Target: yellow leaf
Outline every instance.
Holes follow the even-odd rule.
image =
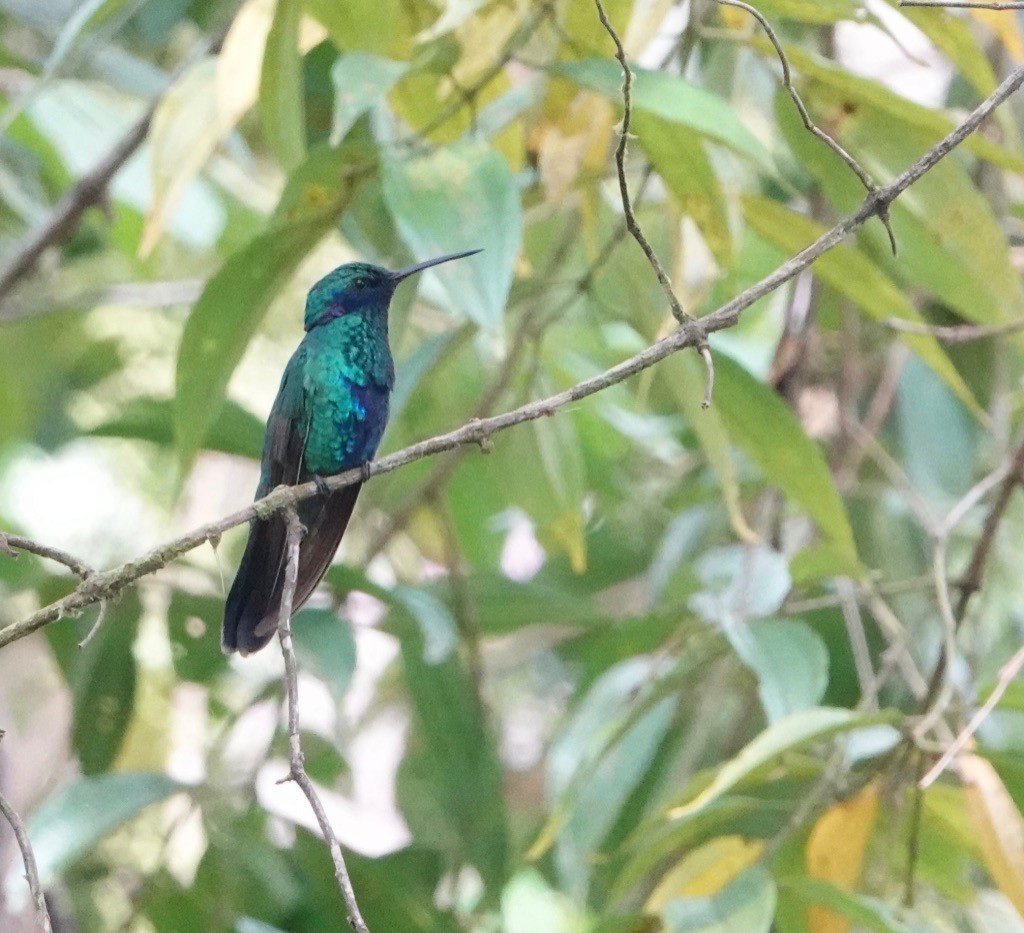
[[[154,115],[149,134],[149,143],[153,196],[146,217],[138,254],[144,258],[151,252],[188,186],[215,150],[257,98],[264,50],[275,7],[275,0],[248,0],[239,10],[226,36],[219,57],[203,60],[187,71],[164,95]]]
[[[526,7],[520,8],[497,6],[485,13],[478,14],[456,30],[462,53],[451,72],[451,79],[456,89],[470,87],[499,60],[503,50],[523,20]]]
[[[878,792],[875,786],[869,785],[853,798],[839,803],[821,816],[810,833],[805,852],[808,877],[829,882],[847,891],[853,891],[859,882],[866,848],[870,840],[878,809]],[[851,927],[850,920],[821,906],[810,906],[807,911],[808,928],[815,933],[848,933]]]
[[[1021,62],[1024,58],[1024,43],[1018,23],[1015,17],[1002,11],[987,9],[971,9],[969,14],[988,27],[1002,44],[1015,62]]]
[[[734,31],[749,30],[751,21],[749,14],[738,8],[724,6],[720,8],[720,13],[727,28]]]
[[[569,508],[557,515],[548,525],[545,536],[568,555],[572,570],[580,575],[586,571],[587,561],[586,538],[583,517],[578,509]]]
[[[610,101],[594,92],[582,91],[558,115],[558,120],[547,120],[534,131],[534,140],[540,177],[548,201],[557,203],[567,195],[582,170],[587,169],[596,174],[604,167],[614,119],[614,108]]]
[[[216,95],[218,123],[226,135],[255,103],[258,96],[264,51],[276,4],[275,0],[247,0],[236,15],[226,36],[217,63]]]
[[[264,52],[277,0],[246,0],[233,20],[218,57],[203,60],[183,75],[164,95],[154,115],[149,136],[153,197],[146,217],[138,254],[144,258],[151,252],[187,188],[219,145],[232,132],[239,121],[255,104],[259,93]],[[300,26],[299,47],[304,53],[326,37],[326,30],[310,17],[303,17]]]
[[[725,836],[716,838],[688,854],[664,876],[648,899],[644,909],[653,913],[660,913],[670,901],[680,898],[708,898],[714,896],[759,859],[764,849],[764,843],[759,840],[748,840],[740,836]]]
[[[963,780],[968,813],[982,853],[982,860],[988,872],[1001,891],[1020,913],[1024,916],[1024,820],[999,776],[989,761],[974,755],[963,755],[960,760],[960,770]]]
[[[222,138],[218,126],[215,93],[215,60],[207,58],[189,69],[163,96],[154,115],[148,138],[153,195],[147,214],[139,248],[139,255],[144,258],[150,253],[185,191]]]

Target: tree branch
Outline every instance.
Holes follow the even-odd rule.
[[[29,236],[20,249],[0,271],[0,308],[18,283],[32,271],[42,255],[49,247],[61,244],[72,236],[87,209],[103,202],[109,183],[147,137],[153,117],[162,98],[160,94],[149,104],[144,112],[107,154],[93,169],[81,177],[59,200],[43,223]],[[203,41],[173,72],[168,83],[168,87],[200,58],[218,50],[226,32],[226,26],[212,37]]]
[[[0,813],[11,827],[22,856],[27,880],[36,910],[39,916],[40,928],[46,933],[52,933],[52,927],[43,889],[39,878],[37,866],[27,828],[19,815],[7,799],[0,792]],[[0,741],[5,733],[0,729]]]
[[[318,794],[304,768],[304,754],[302,750],[298,704],[298,668],[293,646],[290,622],[298,573],[300,543],[305,531],[294,508],[286,508],[287,533],[287,558],[278,625],[278,633],[285,664],[290,773],[278,783],[289,781],[296,783],[309,802],[331,854],[335,875],[346,909],[349,924],[356,933],[370,933],[361,915],[339,841],[331,825]]]
[[[777,35],[765,16],[753,6],[741,0],[715,0],[716,3],[742,9],[758,21],[774,48],[781,65],[783,74],[783,86],[794,103],[805,129],[822,142],[842,159],[858,178],[869,193],[877,189],[875,183],[854,157],[831,136],[813,122],[807,109],[792,81],[790,64]],[[887,210],[880,210],[878,216],[887,231],[893,256],[897,254],[897,243],[892,229]]]
[[[16,558],[18,550],[26,551],[40,557],[54,561],[63,565],[84,581],[95,572],[91,567],[66,552],[48,545],[41,544],[23,536],[8,534],[0,531],[0,553]]]
[[[674,318],[683,327],[695,320],[682,307],[669,278],[635,216],[627,181],[625,164],[632,114],[632,91],[633,75],[626,58],[624,46],[618,34],[611,23],[600,0],[594,0],[600,21],[614,43],[616,50],[615,56],[621,67],[623,75],[622,91],[623,115],[614,156],[617,176],[626,227],[640,247],[653,271],[668,302]],[[714,382],[714,365],[710,350],[704,339],[695,344],[706,366],[706,386],[702,407],[706,408],[710,406]]]
[[[924,7],[972,9],[1007,10],[1015,10],[1024,9],[1024,2],[987,2],[987,0],[900,0],[899,7]]]
[[[369,476],[386,474],[414,461],[472,443],[477,444],[513,426],[555,414],[560,409],[621,382],[685,348],[700,347],[709,333],[735,326],[744,310],[800,273],[881,210],[958,146],[1001,104],[1024,83],[1024,64],[1015,69],[960,125],[894,180],[870,193],[859,208],[753,286],[698,321],[691,321],[628,359],[565,390],[492,417],[471,420],[462,427],[409,446],[367,465]],[[58,619],[111,596],[205,542],[218,539],[224,531],[256,518],[267,518],[319,493],[315,482],[292,487],[280,487],[247,508],[188,533],[114,569],[93,574],[72,593],[23,620],[0,630],[0,648]],[[327,478],[327,487],[334,490],[363,480],[362,468]]]

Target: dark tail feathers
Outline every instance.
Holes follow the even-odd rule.
[[[276,515],[266,520],[255,520],[251,523],[249,538],[236,576],[226,601],[222,633],[222,648],[227,653],[238,651],[244,656],[260,650],[272,639],[277,629],[286,566],[286,526],[283,516]],[[336,491],[326,498],[315,497],[298,505],[299,517],[306,529],[300,548],[298,577],[293,606],[293,612],[306,602],[330,565],[351,516],[361,484],[355,484]]]

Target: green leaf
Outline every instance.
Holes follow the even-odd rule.
[[[334,44],[342,51],[355,50],[382,55],[398,53],[405,50],[396,47],[409,45],[412,38],[408,36],[409,14],[401,0],[375,0],[371,3],[340,3],[336,0],[305,0],[305,6],[309,14],[324,26]]]
[[[340,703],[346,694],[356,663],[356,645],[350,625],[331,610],[325,609],[304,609],[294,617],[292,628],[296,652],[300,667],[318,677],[329,689],[336,702]]]
[[[925,321],[908,299],[876,265],[854,246],[840,244],[819,258],[811,268],[819,279],[849,299],[868,316],[878,321],[894,318],[916,322]],[[796,254],[823,233],[826,228],[770,199],[750,196],[743,199],[744,216],[747,223],[759,236],[788,253]],[[899,332],[901,339],[917,353],[980,420],[986,416],[970,390],[937,340],[931,335]]]
[[[408,619],[401,627],[401,642],[405,679],[412,698],[417,730],[423,741],[423,748],[433,801],[447,820],[461,850],[455,855],[473,864],[479,873],[487,890],[495,895],[505,880],[508,844],[501,766],[473,684],[457,653],[453,653],[440,663],[430,663],[425,658],[424,638]]]
[[[502,933],[536,933],[541,930],[547,933],[576,933],[585,928],[593,933],[593,928],[584,924],[581,912],[565,894],[552,887],[536,869],[524,868],[516,873],[501,894]]]
[[[329,229],[350,199],[358,180],[343,181],[340,188],[325,189],[318,180],[324,171],[325,153],[317,149],[295,173],[296,182],[287,185],[270,229],[233,254],[207,283],[186,324],[178,352],[174,409],[175,434],[180,460],[187,469],[221,412],[227,383],[275,295],[285,285],[303,258]],[[335,154],[335,180],[344,172],[346,154]]]
[[[477,571],[470,575],[465,582],[482,632],[488,634],[507,634],[532,625],[589,626],[603,620],[602,612],[589,596],[546,581],[542,577],[519,583],[497,572]]]
[[[758,676],[760,698],[769,722],[775,722],[789,715],[814,706],[822,699],[828,686],[829,656],[824,642],[807,624],[796,620],[782,619],[765,619],[753,623],[748,627],[752,654],[742,659]]]
[[[902,452],[901,462],[911,483],[926,500],[949,505],[966,492],[975,478],[974,467],[981,432],[977,424],[970,419],[962,407],[928,369],[915,359],[910,359],[902,374],[897,393],[895,411],[895,425]]]
[[[449,331],[423,341],[407,356],[396,364],[396,377],[390,400],[390,419],[395,422],[400,418],[416,388],[438,362],[455,337],[455,331]]]
[[[728,429],[731,438],[761,470],[767,479],[810,515],[825,535],[851,560],[856,560],[856,548],[846,511],[832,481],[828,466],[819,446],[806,435],[789,408],[772,389],[754,379],[747,371],[723,354],[717,353],[715,405]]]
[[[170,446],[174,444],[173,403],[170,399],[141,398],[131,400],[118,415],[85,432],[89,436],[113,437],[147,441],[164,446]],[[214,422],[204,449],[257,459],[259,459],[263,441],[264,425],[262,420],[229,399],[223,405]]]
[[[406,616],[414,622],[418,628],[423,647],[423,662],[428,665],[439,664],[451,658],[458,647],[458,632],[456,622],[447,604],[435,594],[423,589],[402,586],[394,588],[391,593],[393,604],[405,612]]]
[[[691,128],[639,111],[633,120],[633,130],[650,161],[674,196],[681,212],[693,220],[719,265],[725,267],[732,263],[732,239],[725,196],[717,175],[698,135]]]
[[[937,164],[891,205],[890,218],[899,248],[898,258],[892,256],[885,231],[878,222],[866,225],[858,237],[878,263],[895,280],[926,288],[971,322],[996,323],[1019,317],[1024,306],[1024,290],[1010,256],[1003,229],[965,163],[964,154],[957,152]],[[901,133],[891,134],[893,115],[869,99],[850,98],[824,87],[818,92],[814,112],[820,123],[840,127],[838,139],[872,176],[882,181],[898,175],[934,145],[941,133],[901,122]],[[804,170],[811,174],[838,211],[849,212],[865,197],[862,185],[842,163],[804,130],[785,95],[777,96],[776,113],[780,129]],[[985,137],[975,134],[968,139],[980,140]],[[1024,164],[1013,169],[1024,172]]]
[[[774,919],[777,894],[775,884],[768,871],[759,865],[748,869],[711,897],[678,899],[670,901],[663,911],[666,933],[733,933],[741,930],[745,933],[769,933]]]
[[[735,110],[727,100],[676,75],[636,69],[633,90],[633,106],[668,121],[687,126],[709,139],[716,141],[749,158],[768,172],[775,174],[772,158],[751,131],[741,122]],[[607,59],[589,59],[556,66],[552,71],[581,86],[595,90],[614,100],[621,101],[622,72],[617,63]]]
[[[643,780],[673,720],[677,697],[672,695],[658,699],[630,724],[629,720],[640,693],[651,690],[652,674],[648,660],[632,657],[605,673],[586,694],[559,737],[552,744],[548,758],[549,798],[565,800],[566,812],[558,819],[555,858],[564,887],[581,900],[585,897],[597,854],[630,796]],[[607,747],[615,729],[621,732],[613,746]]]
[[[895,171],[899,172],[957,126],[953,118],[931,107],[916,103],[889,89],[878,81],[858,76],[846,69],[791,44],[786,44],[785,50],[792,66],[799,74],[824,86],[853,105],[855,111],[871,110],[889,126],[895,122],[913,136],[915,130],[925,131],[928,141],[914,156]],[[963,144],[967,150],[993,164],[1017,173],[1024,173],[1024,157],[997,144],[982,134],[970,134]],[[758,38],[751,43],[775,60],[776,53],[767,40]],[[787,97],[782,105],[792,110],[792,103]],[[816,147],[822,144],[803,131]],[[822,151],[833,158],[839,159],[822,147]],[[812,91],[804,95],[813,97],[817,93]]]
[[[270,146],[284,170],[291,170],[301,163],[305,155],[305,124],[302,69],[302,61],[298,47],[298,37],[302,8],[301,0],[277,0],[274,18],[267,39],[260,82],[259,107],[264,131]]]
[[[842,20],[854,20],[860,8],[854,0],[765,0],[757,8],[773,22],[777,19],[789,19],[808,24],[826,25]]]
[[[521,244],[522,218],[519,194],[507,165],[500,155],[480,142],[462,142],[425,156],[402,161],[392,160],[385,165],[383,192],[385,201],[402,239],[418,261],[463,249],[483,249],[480,254],[423,273],[423,290],[433,301],[433,295],[445,307],[496,335],[501,331],[505,306]]]
[[[793,875],[779,881],[780,893],[793,896],[805,906],[820,905],[852,921],[857,929],[870,930],[880,933],[909,933],[910,928],[895,917],[890,906],[872,898],[846,890],[826,881]]]
[[[670,810],[668,814],[670,819],[684,818],[704,809],[711,803],[730,791],[742,781],[772,762],[784,753],[801,747],[809,743],[826,739],[839,732],[890,721],[889,716],[861,714],[847,709],[817,707],[792,714],[771,724],[734,757],[720,768],[709,785],[693,799]]]
[[[759,537],[749,526],[743,514],[739,481],[730,451],[730,440],[722,418],[715,405],[705,410],[701,406],[704,390],[705,370],[697,354],[688,353],[674,355],[660,364],[658,372],[665,377],[701,447],[719,483],[735,536],[747,543],[755,543]]]
[[[167,612],[167,622],[172,661],[176,675],[183,680],[207,684],[229,665],[227,659],[220,648],[220,627],[224,609],[224,598],[190,593],[181,589],[174,589]]]
[[[147,807],[183,789],[183,785],[163,775],[143,773],[119,773],[80,779],[62,788],[44,801],[29,820],[29,832],[42,884],[46,887],[67,867],[118,826],[134,817]],[[19,864],[7,878],[7,890],[11,890],[14,882],[24,884]]]
[[[343,139],[359,117],[384,100],[389,91],[408,69],[407,64],[360,52],[352,52],[337,59],[331,69],[331,77],[335,92],[330,144],[335,146]]]
[[[231,256],[206,286],[185,326],[177,359],[175,411],[175,432],[180,458],[187,469],[219,415],[228,381],[260,323],[274,296],[290,278],[300,262],[326,231],[325,222],[317,218],[275,228],[257,237],[241,250]]]
[[[781,605],[791,587],[791,582],[786,557],[764,545],[752,546],[729,545],[707,550],[696,563],[695,571],[704,589],[689,600],[690,606],[707,620],[724,627],[751,618],[766,616],[775,612]]]
[[[106,771],[116,757],[133,714],[137,673],[133,647],[142,610],[136,593],[130,592],[108,604],[107,616],[91,641],[83,648],[76,647],[91,626],[87,623],[74,626],[66,625],[48,635],[56,657],[72,690],[74,701],[72,744],[84,773],[90,775]]]

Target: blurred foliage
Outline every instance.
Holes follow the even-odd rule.
[[[1021,109],[1013,102],[892,205],[898,256],[875,221],[712,339],[718,371],[714,406],[702,413],[700,360],[680,355],[557,415],[496,436],[488,456],[467,448],[373,480],[319,599],[296,617],[309,772],[327,793],[365,917],[373,931],[1019,931],[1024,910],[1024,691],[1013,683],[968,755],[920,797],[913,788],[931,758],[905,742],[944,636],[931,569],[934,527],[973,484],[1006,461],[1021,430],[1021,336],[953,346],[884,322],[998,324],[1024,317]],[[158,95],[148,139],[116,176],[106,197],[0,310],[0,511],[4,527],[53,539],[93,565],[107,565],[246,503],[277,375],[300,334],[303,293],[321,273],[355,256],[393,267],[463,248],[485,251],[403,288],[391,308],[398,373],[387,451],[568,386],[639,350],[673,326],[651,270],[624,230],[612,165],[622,77],[590,0],[87,0],[0,2],[3,116],[0,143],[0,248],[6,258]],[[34,772],[37,786],[24,802],[44,880],[81,931],[322,931],[343,926],[329,858],[281,776],[286,749],[277,656],[226,660],[217,645],[224,584],[243,543],[239,530],[125,592],[82,650],[96,611],[49,626],[39,644],[71,709],[63,768],[38,774],[35,712],[0,682],[7,773]],[[780,82],[775,53],[742,10],[655,0],[606,0],[637,72],[629,176],[640,219],[692,312],[707,313],[803,247],[864,197],[856,176],[804,128]],[[881,183],[936,143],[1023,52],[1016,14],[966,15],[837,1],[764,0],[811,114]],[[951,667],[953,702],[927,748],[948,743],[1021,641],[1024,508],[1011,499]],[[0,557],[0,625],[59,597],[74,584],[48,562]],[[930,107],[906,78],[876,81],[854,59],[866,42],[899,51],[911,43]],[[954,596],[992,498],[968,510],[947,541]],[[6,905],[13,913],[27,900],[15,851],[7,845]],[[58,494],[85,462],[107,479],[105,488]],[[228,28],[218,53],[194,57],[202,40]]]

